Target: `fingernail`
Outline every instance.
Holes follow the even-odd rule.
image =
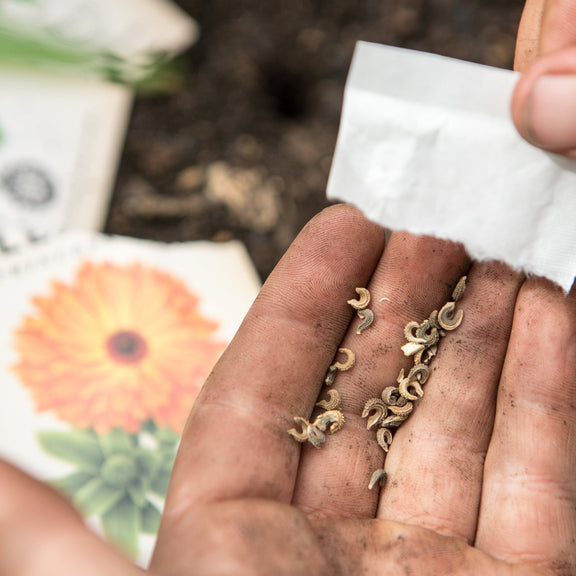
[[[576,147],[576,76],[546,75],[536,81],[528,98],[525,113],[525,135],[527,139],[537,146],[550,150],[567,150]]]

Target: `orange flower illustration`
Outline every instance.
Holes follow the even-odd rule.
[[[151,419],[160,427],[169,427],[179,433],[199,389],[224,347],[223,343],[214,341],[213,336],[218,324],[203,317],[198,309],[198,300],[183,283],[166,273],[140,264],[126,265],[84,263],[79,269],[72,285],[54,281],[49,297],[34,297],[35,314],[25,317],[15,334],[15,346],[20,359],[13,369],[31,393],[39,411],[53,410],[60,418],[79,428],[93,427],[96,432],[105,433],[116,427],[136,433],[144,421]]]

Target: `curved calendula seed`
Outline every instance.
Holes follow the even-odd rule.
[[[326,438],[324,433],[318,428],[314,425],[310,424],[307,431],[308,433],[308,441],[316,448],[321,448],[325,443]]]
[[[420,363],[414,365],[410,371],[407,377],[410,381],[416,379],[420,384],[424,384],[427,380],[429,376],[430,372],[430,368],[426,364]]]
[[[397,414],[399,415],[393,414],[395,415],[388,416],[380,425],[385,428],[388,427],[394,427],[394,428],[398,427],[405,421],[409,414]]]
[[[360,287],[357,287],[355,290],[359,297],[358,299],[351,299],[346,302],[356,310],[361,310],[366,308],[370,302],[370,293],[368,289]]]
[[[392,432],[386,428],[380,428],[377,432],[376,436],[378,445],[386,452],[388,452],[393,438]]]
[[[288,430],[288,432],[292,437],[299,442],[309,441],[314,447],[319,448],[323,446],[325,442],[325,434],[314,424],[312,424],[304,418],[300,417],[294,417],[294,421],[302,427],[300,431],[295,428]]]
[[[329,432],[333,433],[341,429],[343,425],[345,420],[344,416],[342,412],[338,410],[331,410],[323,413],[318,416],[314,422],[313,426],[314,426],[323,432],[329,427]]]
[[[434,310],[430,315],[428,319],[428,321],[430,325],[435,327],[436,328],[440,328],[440,326],[438,323],[438,310]]]
[[[424,351],[425,347],[422,343],[409,342],[402,346],[401,349],[405,356],[412,356]]]
[[[414,365],[423,364],[427,365],[430,361],[437,353],[437,344],[424,349],[418,352],[414,355]]]
[[[367,425],[367,429],[369,430],[376,425],[387,416],[388,408],[381,399],[377,398],[372,398],[366,402],[362,414],[362,418],[368,418]]]
[[[374,320],[374,312],[370,309],[365,309],[359,310],[357,312],[358,317],[361,319],[361,323],[358,325],[356,333],[359,334],[365,329],[371,326]]]
[[[388,386],[382,391],[381,396],[383,402],[387,405],[393,405],[397,404],[400,395],[398,387],[392,386]]]
[[[341,398],[339,392],[335,389],[331,389],[327,391],[329,399],[320,400],[315,405],[326,410],[332,410],[337,408],[340,404]]]
[[[398,389],[403,398],[409,401],[415,401],[422,397],[424,394],[419,382],[416,380],[411,381],[409,378],[405,378],[399,385]],[[411,388],[414,390],[415,394],[413,394],[408,390]]]
[[[406,339],[409,343],[420,344],[427,344],[427,338],[423,337],[418,337],[414,332],[415,330],[419,330],[421,326],[418,322],[414,321],[410,321],[412,322],[407,323],[404,329],[404,335]]]
[[[377,469],[372,475],[369,484],[369,490],[372,490],[378,484],[381,488],[385,485],[387,478],[387,474],[384,469]]]
[[[456,302],[448,302],[443,306],[438,315],[438,321],[442,328],[449,331],[457,328],[461,324],[463,317],[463,310],[457,310],[455,314]]]
[[[334,382],[337,372],[337,368],[333,367],[335,366],[330,366],[328,369],[324,379],[324,384],[327,386],[331,386]]]
[[[416,337],[420,340],[420,339],[424,340],[423,344],[428,347],[438,342],[440,338],[440,333],[438,329],[434,326],[430,324],[429,320],[425,320],[418,328],[415,333]]]
[[[456,302],[461,299],[465,291],[466,285],[467,276],[462,276],[464,277],[461,277],[453,291],[452,296],[453,301]]]
[[[338,351],[341,354],[345,354],[347,358],[345,362],[341,363],[342,362],[337,362],[333,363],[329,369],[333,368],[340,371],[346,371],[353,367],[355,362],[355,355],[350,349],[344,348],[339,348]]]
[[[294,421],[301,426],[301,430],[297,430],[296,428],[289,429],[287,432],[295,438],[299,442],[305,442],[308,438],[308,428],[311,424],[307,420],[301,417],[294,417]]]
[[[389,409],[394,415],[398,416],[402,416],[406,418],[412,411],[413,410],[413,406],[412,402],[408,402],[403,406],[390,406]]]

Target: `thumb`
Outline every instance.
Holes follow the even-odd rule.
[[[0,460],[0,574],[14,576],[103,576],[138,576],[141,572],[108,546],[85,527],[80,517],[64,499],[49,487],[34,480],[19,470]]]
[[[515,68],[524,72],[517,83],[512,100],[512,117],[517,129],[526,140],[538,147],[576,159],[576,0],[529,0],[524,11],[518,37]]]

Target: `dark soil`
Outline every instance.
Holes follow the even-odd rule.
[[[135,104],[107,228],[107,232],[166,241],[241,239],[264,280],[305,222],[326,205],[325,188],[338,128],[344,85],[355,42],[365,40],[432,52],[504,68],[512,68],[515,36],[524,0],[291,0],[283,3],[260,0],[178,0],[179,4],[200,23],[201,37],[185,56],[187,68],[182,85],[169,95],[139,98]]]

